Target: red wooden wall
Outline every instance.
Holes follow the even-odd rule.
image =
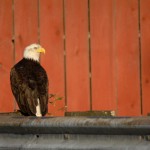
[[[48,91],[64,98],[58,102],[54,105],[49,104],[49,113],[55,116],[60,116],[64,115],[64,111],[93,111],[111,110],[118,116],[134,116],[147,115],[150,111],[150,60],[150,43],[149,45],[150,34],[149,30],[150,24],[150,0],[0,0],[0,112],[7,112],[14,111],[17,107],[11,92],[9,80],[9,75],[11,67],[21,59],[24,47],[32,43],[40,43],[46,50],[46,54],[41,58],[41,62],[48,74],[50,86]]]

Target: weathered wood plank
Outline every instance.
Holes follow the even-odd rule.
[[[9,77],[10,75],[10,70],[14,62],[13,55],[13,47],[12,40],[13,34],[12,25],[13,27],[12,20],[12,1],[8,0],[1,0],[0,3],[0,112],[6,112],[13,111],[14,109],[14,100],[11,92],[10,85]]]
[[[38,41],[38,1],[36,0],[14,0],[14,13],[15,33],[15,44],[16,52],[15,57],[17,63],[20,59],[22,59],[24,48],[30,44],[39,42]]]
[[[113,42],[114,42],[114,30],[113,32],[114,26],[114,18],[113,1],[111,0],[105,0],[107,1],[99,0],[91,0],[90,3],[90,20],[91,40],[91,56],[92,64],[91,62],[92,78],[92,106],[93,110],[115,110],[116,104],[116,92],[115,79],[116,81],[115,74],[115,54]]]
[[[138,28],[139,27],[138,23],[138,1],[136,0],[117,0],[116,3],[116,43],[117,57],[117,61],[118,85],[117,83],[118,89],[118,115],[121,116],[137,116],[141,115],[140,91],[140,76],[139,49]]]
[[[66,32],[66,65],[67,71],[66,69],[67,83],[67,99],[68,111],[84,111],[89,110],[90,106],[90,99],[89,92],[90,94],[89,87],[89,68],[88,57],[89,57],[88,50],[88,1],[86,0],[66,0],[65,3],[65,18],[66,22],[65,26]]]
[[[64,115],[64,110],[59,110],[59,109],[64,107],[65,103],[64,104],[65,99],[64,88],[65,90],[64,79],[64,52],[63,27],[63,0],[41,0],[40,3],[40,37],[41,45],[46,49],[46,53],[45,56],[43,56],[41,60],[42,64],[46,70],[48,75],[49,81],[49,93],[51,94],[55,94],[58,96],[63,97],[63,99],[59,101],[56,102],[55,107],[50,104],[49,105],[49,112],[51,115],[60,116]]]
[[[142,82],[143,100],[143,115],[147,115],[147,113],[150,113],[150,81],[150,41],[150,31],[149,33],[150,25],[150,1],[148,0],[143,0],[145,1],[140,1],[141,13],[140,12],[141,16],[141,44],[142,64]]]

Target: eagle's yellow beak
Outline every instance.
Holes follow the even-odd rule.
[[[37,49],[37,52],[42,53],[46,54],[45,53],[45,49],[44,48],[41,48]]]

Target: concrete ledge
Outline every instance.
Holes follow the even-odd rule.
[[[95,117],[44,117],[40,118],[32,117],[12,116],[6,115],[0,115],[0,149],[39,149],[43,150],[52,149],[63,149],[67,150],[74,149],[83,149],[87,150],[93,149],[114,150],[119,149],[123,150],[128,149],[150,150],[150,117],[141,117],[121,118],[117,118],[113,117],[109,118]]]
[[[148,117],[143,117],[125,118],[121,118],[109,117],[111,118],[103,117],[105,118],[99,117],[53,117],[55,118],[49,117],[44,117],[40,118],[32,117],[14,116],[0,115],[0,133],[4,133],[23,134],[60,134],[64,133],[77,134],[89,134],[110,135],[150,135],[150,118]]]

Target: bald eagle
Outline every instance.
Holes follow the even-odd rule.
[[[38,44],[34,44],[27,46],[24,51],[23,58],[23,59],[13,66],[10,73],[10,80],[12,92],[16,100],[22,114],[26,116],[35,116],[39,117],[43,116],[47,113],[48,107],[48,78],[46,72],[43,67],[39,64],[40,53],[45,53],[45,49],[43,48]]]

